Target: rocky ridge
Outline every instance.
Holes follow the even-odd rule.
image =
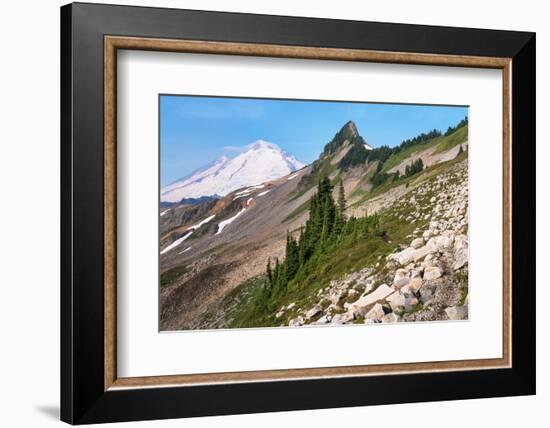
[[[454,165],[440,174],[427,179],[393,201],[392,205],[384,208],[385,214],[396,216],[399,221],[406,221],[418,226],[407,236],[408,242],[399,245],[394,252],[384,257],[380,256],[375,264],[331,282],[327,287],[320,289],[306,307],[298,308],[293,304],[281,307],[275,317],[289,319],[288,326],[341,324],[380,323],[444,320],[463,320],[468,318],[468,189],[467,160]]]

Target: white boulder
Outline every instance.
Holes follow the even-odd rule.
[[[427,256],[437,251],[437,247],[432,244],[434,243],[431,238],[426,245],[422,247],[415,250],[414,249],[413,256],[412,256],[414,261],[417,262],[423,259]]]
[[[410,246],[415,249],[417,249],[423,246],[424,244],[424,239],[422,238],[417,238],[412,241]]]
[[[456,251],[464,248],[468,248],[468,239],[466,235],[460,234],[455,237],[454,244],[454,250]]]
[[[392,310],[392,311],[396,311],[404,307],[405,305],[405,296],[402,294],[397,292],[391,295],[386,299],[390,306]]]
[[[433,238],[429,241],[433,241],[433,246],[439,250],[440,251],[446,250],[452,247],[453,245],[454,237],[453,235],[445,234],[446,235],[441,235]]]
[[[348,311],[356,316],[360,316],[365,314],[369,306],[380,300],[384,299],[395,292],[395,288],[390,287],[386,284],[381,284],[377,289],[370,293],[362,296],[362,297],[348,306]]]
[[[344,312],[346,313],[338,314],[334,315],[329,323],[339,325],[347,323],[353,320],[354,318],[353,314],[350,312]]]
[[[443,275],[439,267],[431,266],[429,266],[425,268],[424,273],[424,280],[434,280],[439,278]]]
[[[391,259],[395,261],[401,265],[401,266],[405,266],[411,262],[413,260],[414,248],[409,247],[399,252],[391,255]]]
[[[455,250],[453,268],[455,271],[461,268],[466,264],[468,263],[468,249],[467,247],[465,248],[461,248],[457,250]]]
[[[306,319],[310,320],[310,319],[314,317],[322,311],[321,307],[319,305],[315,305],[314,307],[309,310],[306,314]]]
[[[366,319],[376,320],[380,320],[385,314],[385,313],[381,304],[380,303],[376,303],[365,316]]]
[[[305,322],[303,317],[301,316],[297,316],[299,317],[290,320],[289,322],[289,326],[291,327],[302,326],[304,323]]]

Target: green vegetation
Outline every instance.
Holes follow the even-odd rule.
[[[454,127],[450,127],[444,137],[441,132],[435,129],[432,130],[427,133],[422,133],[411,139],[404,140],[400,145],[392,148],[384,146],[370,150],[366,150],[364,146],[364,141],[361,137],[357,137],[351,142],[356,142],[355,140],[361,139],[360,144],[354,144],[339,163],[340,169],[344,171],[354,166],[368,162],[380,161],[379,166],[373,180],[374,187],[382,184],[387,180],[389,176],[384,174],[390,169],[396,166],[416,152],[433,146],[438,145],[438,151],[444,151],[453,147],[464,140],[467,135],[467,117]]]
[[[304,194],[310,189],[314,187],[322,177],[331,175],[338,168],[338,164],[332,164],[329,158],[322,158],[313,162],[312,166],[312,170],[310,174],[303,176],[299,184],[300,191],[295,194],[291,200],[295,200]]]
[[[390,175],[382,172],[382,167],[383,163],[379,162],[375,171],[375,173],[371,179],[372,187],[373,189],[383,184],[389,179]]]
[[[334,201],[332,195],[333,188],[328,178],[324,177],[318,184],[317,193],[310,199],[309,217],[297,240],[291,234],[287,234],[286,252],[286,259],[281,264],[276,258],[274,268],[268,262],[267,271],[268,283],[265,289],[265,295],[266,301],[276,301],[284,293],[292,280],[307,272],[318,256],[327,252],[335,246],[339,245],[341,240],[349,235],[367,234],[378,229],[378,217],[366,217],[359,220],[352,218],[348,221],[344,215],[345,207],[345,197],[342,183],[339,189],[338,205]]]
[[[422,179],[431,179],[453,164],[467,158],[467,154],[460,149],[458,155],[452,160],[425,168],[422,160],[418,159],[406,166],[404,173],[387,173],[389,169],[404,161],[417,151],[432,147],[444,151],[464,142],[467,137],[467,120],[460,122],[447,136],[435,130],[406,141],[396,148],[383,147],[367,151],[357,138],[354,126],[347,124],[325,148],[322,157],[313,164],[312,174],[300,188],[299,197],[316,184],[317,190],[310,200],[296,208],[285,221],[307,211],[310,217],[299,231],[287,232],[285,258],[268,260],[265,275],[254,278],[253,282],[238,287],[246,287],[250,290],[232,314],[230,327],[254,327],[282,325],[317,303],[326,308],[328,301],[316,302],[315,297],[318,291],[328,285],[331,281],[368,266],[374,266],[381,259],[398,248],[398,243],[405,242],[415,228],[425,226],[425,220],[403,221],[414,209],[408,206],[398,207],[370,216],[345,218],[346,200],[341,175],[335,177],[332,182],[328,177],[339,168],[344,171],[360,162],[370,162],[368,172],[361,180],[364,184],[372,182],[372,189],[365,192],[355,206],[364,205],[371,198],[399,185],[408,185],[416,180],[422,172]],[[336,166],[333,156],[346,140],[354,143]],[[283,306],[288,307],[293,302],[293,307],[284,311],[278,319],[276,315]],[[419,305],[409,309],[413,312],[422,309]],[[336,184],[337,197],[333,199],[333,189]],[[384,268],[379,273],[385,275]]]
[[[348,219],[344,214],[346,203],[343,185],[339,185],[337,202],[332,197],[333,186],[328,178],[325,177],[318,182],[317,193],[310,199],[309,219],[296,238],[288,232],[286,243],[286,255],[284,260],[275,259],[268,262],[263,287],[254,291],[248,303],[242,307],[235,317],[234,324],[242,327],[278,325],[282,320],[277,320],[274,315],[284,303],[307,300],[316,289],[352,270],[361,268],[389,249],[384,234],[380,232],[380,217],[376,215],[359,218],[352,217]]]
[[[436,146],[435,153],[440,153],[448,150],[460,143],[464,142],[467,137],[468,125],[467,117],[454,127],[449,127],[448,132],[452,129],[451,133],[443,135],[439,131],[434,130],[426,134],[421,134],[415,138],[403,141],[398,147],[394,148],[394,153],[385,163],[382,171],[385,172],[400,164],[416,152]]]
[[[436,149],[433,153],[439,153],[447,151],[451,149],[457,145],[463,143],[467,140],[468,136],[468,127],[463,125],[463,126],[455,130],[453,133],[442,138]]]
[[[357,219],[353,217],[346,221],[356,225],[348,230],[356,229],[357,235],[342,233],[337,241],[322,251],[318,251],[314,255],[283,288],[281,294],[266,299],[266,289],[270,283],[267,270],[265,275],[254,278],[254,288],[250,295],[239,304],[230,327],[271,327],[285,324],[317,303],[324,308],[330,303],[326,300],[319,302],[315,298],[319,290],[328,286],[331,281],[341,279],[348,273],[358,271],[368,266],[374,266],[388,255],[399,248],[399,243],[406,242],[416,227],[424,228],[429,220],[420,220],[404,221],[416,208],[410,204],[398,204],[387,210],[380,212],[378,230],[371,230],[365,234],[361,234],[359,225],[364,218]],[[443,164],[439,164],[425,169],[423,179],[433,180],[451,165],[466,159],[466,152],[456,158]],[[429,192],[421,197],[416,196],[420,204],[426,204],[434,194]],[[282,306],[287,306],[294,302],[294,307],[285,311],[279,319],[275,315]],[[389,273],[383,263],[378,272],[382,278]],[[421,310],[422,306],[410,307],[408,313]],[[277,261],[272,259],[270,263],[272,274]],[[279,270],[284,263],[279,260]],[[345,310],[343,309],[332,312],[337,313]],[[402,180],[414,180],[416,177]],[[382,280],[375,287],[381,284]]]
[[[410,177],[422,170],[419,164],[410,165],[412,172],[402,174],[388,173],[389,170],[397,166],[417,152],[428,148],[435,147],[434,154],[449,150],[467,140],[468,130],[468,121],[467,116],[454,127],[449,127],[444,135],[438,130],[434,129],[426,133],[422,133],[413,138],[402,141],[400,145],[392,148],[383,146],[369,150],[364,148],[365,140],[358,134],[353,122],[348,122],[325,147],[321,157],[312,164],[312,172],[309,176],[305,176],[300,184],[300,191],[294,195],[293,200],[301,196],[318,182],[323,176],[330,176],[338,169],[344,172],[356,166],[378,162],[374,171],[369,172],[369,177],[362,180],[364,182],[369,181],[373,184],[371,192],[379,187],[396,182],[404,177]],[[346,141],[350,143],[350,148],[337,164],[333,164],[330,158]],[[306,210],[304,204],[288,216],[287,220],[293,218]]]
[[[165,287],[171,284],[188,271],[188,266],[178,266],[169,270],[168,270],[161,274],[160,280],[160,284],[161,288]]]
[[[392,188],[402,185],[408,187],[410,183],[416,180],[420,176],[416,174],[406,177],[405,175],[399,176],[397,180],[394,180],[395,174],[388,174],[383,184],[373,188],[369,193],[365,193],[362,198],[354,202],[352,206],[360,206],[369,200],[386,192]],[[467,159],[467,153],[463,151],[458,153],[456,157],[449,161],[429,166],[423,169],[422,177],[431,177],[440,173],[445,169],[456,163]]]
[[[461,295],[458,304],[458,306],[463,306],[466,304],[466,300],[468,296],[468,287],[467,285],[461,288]]]
[[[406,159],[410,154],[441,136],[441,132],[435,129],[427,133],[422,133],[411,139],[404,140],[400,145],[392,148],[384,146],[370,150],[366,150],[363,144],[353,146],[339,163],[340,169],[346,170],[356,165],[367,162],[380,161],[380,165],[384,165],[389,159],[397,159],[399,158]],[[386,171],[392,167],[385,166],[382,171]],[[398,153],[402,156],[397,157]],[[398,161],[394,166],[399,163]]]
[[[419,312],[423,309],[423,304],[420,302],[419,302],[415,304],[408,310],[405,310],[405,312],[411,314]]]
[[[413,175],[423,170],[424,166],[423,162],[421,158],[419,158],[410,164],[406,165],[405,172],[405,177],[408,177]],[[396,173],[399,174],[399,172]]]
[[[237,328],[246,325],[246,321],[249,319],[254,318],[256,311],[255,303],[259,294],[261,294],[265,281],[264,276],[259,276],[250,279],[242,283],[228,294],[223,300],[220,306],[228,309],[227,315],[229,328]]]
[[[455,132],[460,128],[465,127],[468,123],[468,118],[467,116],[462,120],[454,127],[449,127],[445,133],[444,135],[447,136],[449,136]]]
[[[408,178],[420,172],[424,169],[424,165],[422,159],[419,158],[410,164],[406,165],[405,172],[402,177],[398,170],[392,174],[382,172],[382,165],[380,162],[378,165],[375,173],[371,180],[372,186],[373,184],[372,191],[379,187],[387,183],[395,183],[397,184],[404,179]]]
[[[458,304],[458,306],[464,306],[466,303],[466,298],[467,300],[469,290],[468,289],[468,268],[463,270],[455,273],[455,277],[458,281],[459,283],[463,284],[461,288],[461,293],[460,298]]]
[[[399,148],[402,150],[409,147],[419,144],[423,144],[428,142],[442,135],[439,130],[434,129],[426,133],[422,133],[415,137],[411,139],[404,140],[400,145]]]
[[[267,270],[265,275],[255,279],[254,288],[249,297],[239,304],[230,327],[266,327],[286,324],[305,309],[309,309],[316,302],[315,297],[318,290],[327,286],[333,280],[340,279],[348,273],[360,270],[367,266],[374,266],[378,261],[397,249],[400,242],[406,242],[408,236],[417,227],[424,227],[426,222],[420,221],[403,221],[415,208],[410,206],[393,207],[391,211],[384,211],[378,216],[374,216],[358,218],[352,217],[346,220],[342,233],[337,238],[329,240],[327,244],[322,245],[304,265],[299,268],[295,276],[284,285],[278,280],[279,285],[272,289],[273,274],[277,264],[277,259],[270,262],[272,281]],[[286,311],[279,319],[275,315],[281,307],[291,303],[295,303],[295,307]],[[282,272],[286,261],[279,261],[279,272]],[[377,227],[373,225],[365,230],[365,223],[374,222]],[[328,301],[320,302],[322,307],[327,307]],[[295,240],[299,245],[300,239]],[[382,268],[381,275],[385,274]]]
[[[339,164],[340,169],[345,170],[349,169],[357,165],[364,164],[367,160],[369,156],[369,152],[364,146],[365,142],[362,137],[358,136],[355,140],[352,141],[353,144],[348,151],[340,161]]]
[[[425,168],[422,161],[420,159],[406,166],[405,173],[401,175],[399,172],[389,173],[386,171],[400,164],[416,152],[426,148],[435,147],[434,153],[438,153],[446,151],[465,141],[468,134],[467,119],[460,122],[462,125],[452,129],[456,129],[452,134],[445,136],[439,136],[431,140],[422,140],[422,144],[411,145],[407,143],[405,148],[394,154],[383,163],[378,163],[374,174],[369,178],[372,185],[370,192],[354,192],[353,196],[361,198],[354,203],[355,206],[363,203],[367,200],[383,193],[394,187],[404,184],[408,187],[409,183],[422,171],[429,172],[431,176],[441,170],[441,165],[445,167],[465,159],[467,156],[461,146],[457,155],[453,160]]]

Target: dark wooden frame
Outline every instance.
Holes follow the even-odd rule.
[[[72,4],[61,8],[61,190],[61,276],[61,419],[71,424],[319,408],[531,394],[535,392],[535,37],[530,33],[241,14],[85,4]],[[505,104],[503,115],[505,206],[504,231],[505,244],[514,242],[504,254],[505,268],[505,312],[511,331],[502,331],[509,345],[506,364],[487,366],[473,364],[440,370],[433,364],[411,370],[351,370],[345,378],[327,369],[316,369],[307,376],[269,373],[256,377],[207,378],[209,385],[155,378],[117,384],[114,361],[116,316],[112,298],[115,266],[113,217],[116,200],[113,185],[116,179],[114,148],[116,118],[113,72],[113,51],[119,48],[207,52],[234,50],[233,54],[451,65],[503,68]],[[143,388],[151,385],[163,388]]]
[[[511,236],[509,227],[511,211],[510,124],[510,78],[511,62],[509,58],[454,55],[383,52],[368,50],[243,43],[128,37],[105,35],[104,40],[104,253],[104,327],[105,335],[104,364],[105,390],[133,387],[188,385],[253,381],[286,380],[327,377],[341,377],[438,371],[505,368],[511,367]],[[377,62],[493,68],[502,71],[503,179],[503,241],[502,358],[443,361],[429,361],[416,363],[340,366],[217,373],[184,374],[138,377],[118,377],[116,363],[116,334],[117,328],[116,309],[117,289],[116,270],[117,250],[116,236],[117,140],[117,108],[116,104],[117,84],[117,50],[141,50],[222,55],[259,56],[363,62]]]

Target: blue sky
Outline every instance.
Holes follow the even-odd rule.
[[[247,145],[259,139],[274,143],[303,162],[309,163],[316,159],[324,147],[348,120],[353,120],[362,136],[373,147],[398,145],[404,140],[435,128],[443,131],[457,123],[467,115],[467,107],[337,102],[183,96],[162,95],[160,101],[160,170],[161,187],[166,185],[223,156],[233,157],[245,149]]]

